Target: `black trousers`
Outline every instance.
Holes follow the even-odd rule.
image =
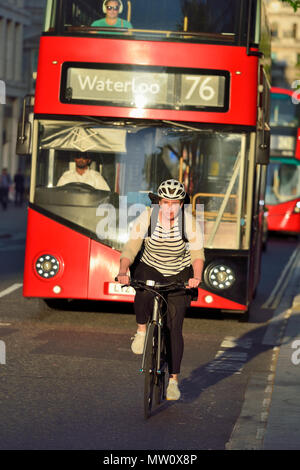
[[[191,296],[182,291],[168,293],[168,302],[167,325],[167,339],[168,361],[169,374],[176,374],[180,373],[180,369],[184,348],[184,343],[182,331],[183,323],[186,310],[189,306],[191,301]],[[152,280],[159,282],[186,281],[193,276],[193,271],[192,267],[187,267],[180,273],[176,275],[165,277],[158,271],[154,268],[144,263],[140,262],[137,266],[134,273],[134,278],[140,280]],[[153,294],[146,291],[137,291],[135,297],[134,308],[136,316],[136,320],[138,324],[146,324],[153,311]]]

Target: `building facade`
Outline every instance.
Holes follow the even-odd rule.
[[[293,8],[287,3],[280,0],[268,0],[267,5],[267,13],[272,35],[272,58],[274,66],[274,77],[275,81],[279,80],[279,74],[286,73],[282,79],[282,83],[272,83],[278,86],[286,84],[291,87],[293,82],[300,79],[300,10],[294,12]]]
[[[2,85],[5,85],[5,103],[0,105],[0,170],[7,168],[12,177],[17,169],[18,163],[18,159],[15,152],[19,114],[22,101],[26,93],[26,84],[24,80],[22,68],[23,46],[23,37],[24,27],[30,24],[30,13],[24,9],[24,0],[0,0],[0,78]]]
[[[29,177],[30,167],[30,158],[16,155],[16,144],[18,125],[24,97],[28,94],[34,94],[35,81],[40,34],[41,34],[46,3],[46,0],[0,0],[0,174],[3,168],[7,168],[12,178],[19,168]]]
[[[24,0],[26,10],[30,12],[30,24],[24,26],[23,45],[23,75],[26,82],[26,86],[28,94],[34,94],[37,67],[39,44],[41,34],[43,27],[46,6],[47,0]]]

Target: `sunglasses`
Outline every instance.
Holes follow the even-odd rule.
[[[108,6],[106,7],[108,11],[115,10],[113,11],[118,11],[119,10],[119,6],[113,6],[115,7],[111,6]]]

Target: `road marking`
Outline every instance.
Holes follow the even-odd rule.
[[[222,348],[230,348],[241,347],[245,349],[250,349],[252,345],[252,339],[248,338],[238,338],[230,336],[226,336],[220,346]]]
[[[282,342],[286,327],[290,316],[292,312],[291,308],[287,310],[282,310],[281,306],[275,310],[273,315],[271,319],[269,320],[268,325],[266,331],[262,340],[262,345],[267,345],[280,346]],[[275,347],[274,349],[275,353],[276,351]]]
[[[20,288],[24,284],[20,283],[16,283],[6,289],[2,291],[0,291],[0,298],[1,298],[7,295]]]
[[[248,359],[248,352],[238,350],[235,348],[246,349],[250,349],[252,345],[252,339],[248,338],[244,339],[237,338],[230,336],[224,338],[220,346],[220,348],[217,352],[213,361],[212,361],[206,366],[206,370],[209,372],[225,373],[240,374],[244,366]]]
[[[265,373],[260,373],[251,376],[245,393],[245,397],[241,412],[235,424],[229,440],[226,444],[226,450],[261,450],[263,447],[263,442],[265,435],[269,414],[274,381],[275,373],[269,373],[266,378]],[[274,354],[277,350],[274,347]]]
[[[280,301],[288,283],[293,273],[293,270],[298,260],[300,252],[300,244],[293,252],[288,262],[282,272],[276,284],[269,297],[262,306],[262,308],[268,309],[276,309]]]

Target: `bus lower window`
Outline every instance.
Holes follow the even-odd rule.
[[[286,202],[295,199],[300,196],[300,167],[294,164],[280,163],[270,163],[268,170],[267,178],[266,199],[266,204],[272,205],[277,204],[281,202]]]

